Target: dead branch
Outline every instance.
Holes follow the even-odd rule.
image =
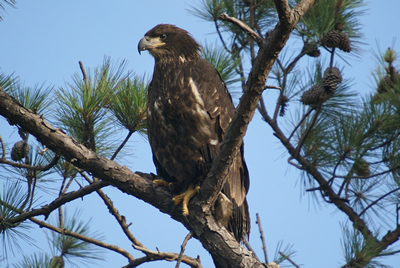
[[[260,236],[262,243],[262,249],[264,253],[265,261],[265,263],[268,263],[268,258],[266,245],[263,231],[259,215],[260,214],[256,213],[256,219],[257,217],[256,223],[258,224],[259,228]]]
[[[6,220],[12,224],[16,224],[24,221],[32,217],[40,215],[44,215],[46,220],[50,213],[62,205],[66,203],[89,194],[97,189],[101,188],[110,184],[104,181],[99,181],[75,191],[68,193],[59,197],[49,204],[41,207],[41,208],[31,210],[27,212],[23,212],[17,216]]]
[[[41,227],[43,227],[63,235],[66,235],[79,239],[88,243],[91,243],[103,248],[111,250],[120,254],[124,256],[130,261],[134,260],[134,257],[128,252],[117,246],[105,243],[96,239],[91,238],[69,230],[56,227],[45,222],[38,220],[37,219],[32,217],[33,218],[29,218],[29,220],[37,224]]]
[[[247,25],[247,24],[236,18],[228,16],[225,12],[224,14],[219,15],[219,18],[223,20],[231,22],[235,24],[245,31],[248,34],[256,41],[259,46],[262,46],[264,39],[261,37]]]
[[[130,262],[129,265],[125,266],[126,268],[131,267],[136,267],[143,263],[148,262],[161,260],[174,261],[178,259],[180,254],[167,252],[155,251],[140,247],[133,244],[132,245],[133,247],[138,250],[144,253],[147,256],[140,258],[138,258]],[[199,260],[185,255],[183,255],[182,259],[182,263],[183,262],[191,267],[196,268],[202,268],[201,264]]]
[[[180,264],[182,260],[183,254],[184,253],[187,242],[189,241],[192,236],[192,232],[189,232],[189,233],[185,238],[181,246],[181,250],[178,257],[176,266],[175,267],[175,268],[179,268]]]

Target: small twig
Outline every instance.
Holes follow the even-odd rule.
[[[277,86],[270,85],[266,85],[265,88],[266,89],[277,89],[281,91],[282,91],[282,88]]]
[[[289,157],[288,159],[288,163],[292,165],[301,170],[304,169],[303,167],[293,162],[292,163],[292,159],[295,159],[293,157]]]
[[[124,233],[127,237],[132,243],[141,247],[145,248],[145,246],[131,233],[129,229],[129,225],[126,223],[126,219],[125,216],[121,215],[117,209],[116,209],[111,200],[101,189],[96,190],[96,191],[99,196],[107,207],[109,211],[114,217],[117,221]],[[82,177],[91,184],[94,181],[99,181],[97,180],[93,180],[93,181],[85,174],[83,170],[78,170]]]
[[[245,239],[242,241],[243,243],[247,248],[249,250],[253,253],[256,259],[260,262],[261,262],[258,257],[256,253],[253,249],[250,244],[247,240],[248,239]]]
[[[257,107],[265,122],[266,120],[267,122],[267,120],[269,116],[268,115],[264,101],[263,96],[261,95],[259,103]]]
[[[5,159],[6,152],[5,147],[5,145],[1,136],[0,134],[0,141],[2,145],[2,158],[0,159]]]
[[[114,160],[117,155],[125,145],[131,136],[135,131],[129,131],[128,135],[127,136],[121,144],[114,153],[110,159],[110,160]]]
[[[69,187],[74,179],[74,177],[71,177],[64,189],[63,192],[63,194],[67,194],[66,193]]]
[[[44,154],[48,149],[48,147],[45,147],[45,148],[38,153],[38,154],[43,155],[44,155]]]
[[[228,16],[225,12],[224,14],[219,15],[219,18],[226,21],[229,21],[235,24],[241,28],[255,40],[260,47],[261,47],[264,41],[265,40],[261,37],[246,24],[240,20],[237,19],[233,17]]]
[[[393,190],[380,197],[376,200],[369,204],[359,215],[361,217],[366,211],[368,209],[377,203],[381,200],[393,193],[399,190],[400,190],[400,188],[397,188]]]
[[[83,76],[83,80],[85,83],[86,88],[89,88],[88,82],[85,70],[82,62],[80,61],[79,60],[79,65]]]
[[[43,227],[58,233],[76,238],[86,242],[89,243],[96,245],[103,248],[111,250],[120,254],[124,256],[130,261],[134,260],[134,257],[127,251],[117,246],[105,243],[99,240],[85,236],[80,234],[66,229],[62,229],[49,224],[32,217],[33,218],[29,218],[29,220],[37,224],[41,227]]]
[[[286,259],[294,266],[297,268],[300,268],[300,266],[296,264],[292,259],[291,261],[291,258],[280,251],[279,250],[279,254]]]
[[[307,129],[305,133],[299,142],[299,143],[296,149],[294,156],[295,157],[298,155],[305,141],[311,132],[314,126],[317,121],[319,114],[321,110],[321,106],[318,106],[310,124]]]
[[[228,48],[224,40],[220,31],[219,26],[216,19],[215,21],[214,19],[215,27],[216,29],[221,42],[223,45],[223,46],[228,53],[232,53],[232,50],[228,49]]]
[[[179,268],[183,255],[183,253],[184,253],[187,242],[189,241],[192,236],[192,232],[189,232],[187,236],[185,238],[181,246],[181,250],[179,255],[177,261],[175,268]]]
[[[299,123],[294,129],[288,138],[289,142],[290,140],[293,136],[297,129],[301,126],[304,121],[310,114],[314,109],[313,107],[312,109],[311,109],[305,114],[303,116]]]
[[[335,51],[335,47],[333,47],[331,53],[330,64],[330,68],[332,68],[334,59]]]
[[[144,253],[146,256],[142,258],[138,258],[130,262],[129,265],[125,266],[127,268],[132,267],[136,267],[143,263],[153,261],[162,260],[173,261],[178,259],[179,255],[180,254],[174,253],[157,251],[153,251],[146,248],[140,247],[136,245],[132,244],[133,247],[138,250]],[[199,259],[197,259],[184,255],[182,259],[182,263],[183,262],[191,267],[202,268],[201,264]]]
[[[71,201],[89,194],[98,189],[109,185],[108,182],[100,181],[93,184],[86,186],[85,187],[75,191],[67,193],[66,195],[59,197],[50,203],[39,208],[24,212],[17,211],[20,215],[7,219],[10,224],[15,224],[20,223],[32,217],[40,215],[44,215],[46,220],[52,211],[65,204],[66,203]],[[0,203],[2,203],[1,201],[0,199]]]
[[[256,223],[258,224],[259,228],[260,236],[262,243],[262,247],[264,255],[265,261],[265,263],[268,263],[268,258],[266,245],[264,236],[262,227],[260,218],[258,213],[256,213],[256,219],[257,217]]]
[[[46,171],[53,167],[58,161],[60,157],[61,156],[56,155],[52,160],[50,163],[45,166],[34,166],[26,164],[15,162],[7,160],[4,158],[0,158],[0,163],[9,165],[15,167],[19,168],[23,168],[31,170],[40,171]]]

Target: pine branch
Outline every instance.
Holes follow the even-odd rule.
[[[134,245],[133,246],[134,248],[143,252],[147,256],[140,258],[138,258],[130,262],[129,265],[125,266],[124,268],[136,267],[144,263],[161,260],[173,261],[178,260],[180,254],[174,253],[155,251],[154,251]],[[195,259],[184,255],[182,258],[182,262],[183,262],[191,267],[196,268],[202,268],[201,264],[199,259]]]
[[[90,193],[111,183],[121,191],[138,198],[152,205],[181,223],[187,228],[194,231],[194,235],[213,256],[223,260],[232,267],[236,267],[240,265],[251,267],[262,267],[253,254],[241,246],[227,230],[221,227],[212,214],[208,212],[210,207],[207,205],[191,204],[189,216],[183,216],[181,208],[175,207],[171,210],[170,203],[172,194],[167,190],[160,187],[154,190],[153,183],[154,175],[141,173],[134,173],[127,168],[120,165],[99,155],[77,142],[66,134],[60,129],[55,128],[48,123],[44,119],[17,103],[0,88],[0,114],[7,118],[13,118],[13,121],[35,136],[38,140],[76,166],[89,172],[101,180],[74,192],[69,193],[57,199],[50,204],[39,209],[28,212],[18,217],[13,218],[13,222],[20,222],[28,218],[39,215],[47,216],[52,211],[65,203]]]
[[[256,223],[257,223],[259,227],[260,237],[262,242],[262,246],[263,252],[264,253],[265,263],[268,263],[268,258],[266,245],[263,231],[259,215],[260,214],[256,213],[257,220]]]
[[[300,18],[299,14],[304,14],[311,6],[314,1],[311,0],[307,1],[301,1],[290,14],[290,18],[291,24],[279,22],[266,40],[259,43],[260,48],[254,62],[245,86],[244,92],[231,123],[226,132],[224,140],[221,144],[220,152],[214,160],[210,171],[201,188],[201,198],[207,205],[211,207],[225,182],[226,176],[233,159],[237,154],[248,125],[252,118],[260,100],[270,71],[277,57],[287,41],[293,29]],[[289,18],[284,17],[279,20],[287,21]],[[245,30],[247,26],[242,26]],[[283,3],[288,3],[284,0]]]
[[[189,233],[185,238],[181,246],[181,250],[178,257],[176,266],[175,267],[175,268],[179,268],[181,262],[183,257],[183,253],[184,253],[187,242],[189,241],[192,236],[192,232],[189,232]]]
[[[59,155],[55,155],[55,157],[45,166],[34,166],[27,164],[20,163],[12,161],[7,160],[5,156],[6,155],[5,146],[2,138],[0,135],[0,142],[2,145],[2,156],[0,159],[0,163],[9,165],[14,167],[37,171],[46,171],[50,169],[57,164],[57,163],[60,158],[60,156]]]
[[[131,131],[131,129],[128,133],[127,137],[124,140],[114,153],[110,159],[113,160],[114,160],[117,155],[122,149],[128,141],[131,136],[135,131]]]
[[[299,268],[300,268],[300,266],[296,264],[292,259],[291,261],[291,258],[283,253],[284,252],[279,252],[280,255],[291,263],[294,267]]]
[[[91,193],[97,189],[101,188],[105,186],[109,185],[109,183],[105,181],[100,181],[80,189],[76,191],[71,192],[60,197],[55,200],[49,204],[41,207],[42,208],[32,210],[27,212],[19,211],[21,210],[16,210],[16,212],[21,213],[20,215],[6,220],[11,224],[17,224],[22,222],[32,217],[40,215],[44,215],[46,219],[52,211],[65,204],[71,201],[84,196]],[[3,202],[0,200],[1,204]]]
[[[111,250],[120,254],[124,256],[130,261],[134,260],[134,257],[128,252],[121,248],[117,246],[106,243],[103,242],[80,234],[66,229],[56,227],[45,222],[38,220],[37,219],[32,217],[28,219],[43,228],[45,228],[51,230],[60,234],[70,236],[81,240],[98,246],[107,249]]]
[[[225,13],[219,16],[220,19],[231,22],[238,26],[253,38],[261,48],[262,44],[263,46],[264,39],[261,37],[246,24],[240,20],[229,16]]]
[[[7,118],[11,118],[48,147],[65,158],[76,166],[89,172],[100,179],[111,183],[122,191],[137,197],[161,210],[186,226],[189,230],[193,230],[194,234],[217,261],[223,262],[232,267],[262,267],[252,253],[241,246],[225,228],[220,228],[210,210],[226,179],[226,175],[232,163],[232,159],[238,152],[249,123],[253,117],[262,93],[265,88],[265,83],[277,56],[286,43],[292,31],[301,17],[310,7],[314,1],[306,1],[302,0],[292,11],[281,17],[279,22],[269,36],[268,40],[262,42],[245,86],[244,93],[220,148],[220,153],[214,161],[210,171],[201,188],[201,193],[193,198],[193,204],[190,209],[191,213],[187,218],[182,215],[180,208],[170,209],[170,193],[163,189],[158,188],[154,191],[152,185],[152,176],[148,174],[136,174],[124,167],[93,152],[80,144],[60,130],[53,127],[43,119],[13,101],[4,91],[0,88],[0,114]],[[275,1],[277,6],[283,4],[288,5],[286,1]]]

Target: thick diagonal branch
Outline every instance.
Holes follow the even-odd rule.
[[[222,141],[220,152],[214,161],[210,171],[201,188],[201,200],[205,200],[205,203],[210,206],[215,202],[217,196],[225,182],[226,176],[234,158],[237,154],[248,126],[253,117],[261,97],[261,95],[265,88],[265,84],[271,69],[278,55],[285,45],[292,31],[302,16],[313,4],[315,0],[303,0],[291,11],[288,7],[287,1],[275,1],[280,17],[280,21],[268,37],[269,38],[259,44],[260,47],[247,81],[245,85],[244,93],[241,98],[232,121],[228,128],[223,143]]]
[[[232,267],[262,267],[252,253],[240,246],[229,232],[218,224],[210,212],[205,213],[200,206],[193,206],[190,213],[187,217],[183,216],[180,208],[170,206],[171,196],[170,192],[160,187],[154,190],[152,180],[154,176],[150,174],[140,173],[134,173],[126,167],[122,167],[117,163],[95,153],[70,137],[60,129],[55,128],[47,122],[40,116],[27,109],[22,106],[0,88],[0,114],[6,118],[12,118],[13,122],[36,137],[39,141],[58,154],[64,156],[66,160],[72,163],[79,168],[85,170],[101,180],[83,189],[90,189],[93,193],[96,184],[113,185],[121,191],[138,198],[152,205],[161,211],[168,214],[174,219],[182,223],[188,230],[193,231],[193,235],[200,240],[203,245],[208,251],[222,260]],[[55,209],[41,208],[32,213],[28,212],[24,219],[34,216],[41,215],[45,215]],[[50,204],[51,207],[64,204],[69,194]]]

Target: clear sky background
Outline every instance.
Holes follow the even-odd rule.
[[[78,61],[82,61],[86,68],[94,68],[102,63],[105,54],[115,60],[128,59],[128,70],[134,70],[138,75],[152,74],[154,59],[146,52],[140,56],[137,51],[137,43],[149,29],[160,23],[171,23],[187,30],[201,43],[213,43],[218,41],[213,25],[189,14],[186,10],[199,1],[170,0],[166,1],[107,1],[103,0],[93,1],[48,1],[22,1],[17,2],[17,9],[8,8],[0,27],[0,69],[7,74],[15,73],[28,87],[37,84],[54,85],[56,89],[72,81],[70,76],[76,72],[80,73]],[[300,173],[287,163],[288,156],[267,125],[257,113],[249,127],[245,140],[245,157],[249,168],[251,181],[248,199],[252,224],[250,243],[262,260],[261,244],[255,214],[260,214],[270,260],[273,259],[278,242],[283,241],[284,245],[291,244],[296,253],[293,260],[304,267],[334,268],[344,264],[340,223],[346,222],[346,217],[331,205],[322,204],[316,205],[301,188]],[[372,91],[373,82],[370,75],[377,63],[370,50],[378,51],[377,41],[382,51],[389,47],[399,50],[398,44],[393,47],[393,40],[400,35],[399,11],[400,2],[395,0],[366,1],[367,13],[360,18],[364,35],[361,58],[349,58],[350,65],[340,62],[346,78],[354,78],[353,90],[365,95]],[[132,223],[130,230],[148,249],[179,253],[181,244],[188,232],[183,226],[144,202],[108,187],[105,192],[110,196],[119,210]],[[141,253],[134,250],[100,199],[95,194],[68,204],[82,209],[83,219],[92,218],[92,228],[105,234],[105,242],[117,245],[129,251],[136,257],[142,257]],[[133,135],[128,143],[132,154],[117,162],[129,167],[132,171],[155,172],[148,142],[138,135]],[[43,229],[29,229],[29,233],[37,239],[36,248],[22,243],[24,254],[41,251],[50,252]],[[212,267],[211,258],[196,239],[191,239],[186,248],[185,254],[195,257],[199,254],[204,267]],[[127,264],[126,258],[107,250],[104,255],[105,262],[97,262],[89,267],[120,267]],[[9,142],[18,138],[15,129],[9,128],[7,122],[0,118],[0,135]],[[146,263],[141,267],[175,267],[175,263],[163,262]],[[273,109],[276,96],[272,91],[265,96],[269,101],[269,110]],[[400,268],[400,256],[391,258],[385,263]],[[21,255],[9,256],[9,265],[21,259]],[[0,267],[5,267],[7,262],[0,263]],[[289,47],[288,55],[295,51]],[[304,59],[302,63],[307,64],[308,59]],[[121,131],[121,137],[127,134]],[[71,215],[74,209],[68,209]]]

